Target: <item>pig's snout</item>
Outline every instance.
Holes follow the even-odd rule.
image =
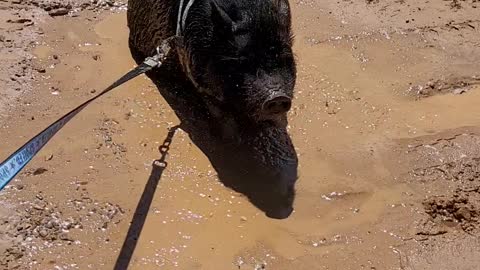
[[[286,164],[283,168],[281,172],[276,176],[275,186],[270,194],[272,201],[270,201],[271,204],[266,212],[266,215],[271,218],[280,219],[284,219],[289,217],[293,211],[293,203],[295,195],[295,189],[294,185],[296,181],[297,177],[297,171],[293,164]]]
[[[263,113],[267,115],[274,115],[283,113],[287,112],[291,109],[292,103],[292,99],[289,97],[283,94],[276,94],[278,95],[274,95],[264,102],[262,109]]]
[[[293,206],[293,202],[295,194],[295,190],[293,185],[284,185],[279,188],[273,191],[272,196],[273,201],[270,202],[271,204],[266,212],[266,215],[271,218],[280,219],[284,219],[289,217],[294,210]]]

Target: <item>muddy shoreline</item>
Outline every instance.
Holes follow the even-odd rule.
[[[222,185],[208,159],[181,128],[169,133],[180,122],[153,84],[142,76],[93,104],[65,127],[0,195],[0,269],[110,269],[130,255],[130,269],[451,269],[474,270],[480,262],[480,114],[477,108],[480,97],[480,5],[477,1],[327,1],[293,1],[295,51],[299,64],[298,82],[289,128],[301,161],[294,215],[286,220],[271,220],[244,197]],[[0,150],[2,160],[31,137],[69,110],[95,94],[134,66],[128,47],[124,4],[111,1],[25,1],[0,1],[0,59],[5,64],[0,67]],[[127,249],[123,246],[138,204],[147,189],[153,204],[142,212],[146,219],[139,238]],[[152,163],[163,156],[158,149],[167,138],[172,141],[166,159],[168,166],[160,170]]]

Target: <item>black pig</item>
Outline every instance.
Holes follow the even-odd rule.
[[[237,139],[237,147],[234,154],[239,155],[236,159],[242,161],[235,164],[243,167],[246,174],[241,174],[262,186],[263,197],[279,197],[274,200],[281,213],[270,216],[287,216],[291,213],[298,162],[296,154],[286,130],[287,120],[286,114],[290,110],[296,78],[296,66],[292,50],[291,15],[288,0],[194,0],[183,24],[179,14],[186,9],[180,7],[180,0],[129,0],[128,17],[128,25],[130,30],[129,43],[132,54],[137,63],[141,63],[146,57],[154,55],[156,47],[165,39],[178,34],[175,51],[161,69],[147,74],[160,88],[176,89],[175,94],[179,98],[183,95],[183,102],[198,106],[201,99],[204,109],[203,113],[212,119],[213,125],[221,126],[222,131]],[[258,204],[269,205],[261,198],[262,194],[256,194]],[[166,98],[179,115],[179,107],[174,105]],[[178,91],[178,85],[182,85],[183,89]],[[276,208],[271,205],[267,208]]]

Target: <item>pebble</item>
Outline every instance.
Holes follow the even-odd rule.
[[[49,14],[49,15],[53,17],[58,16],[63,16],[68,14],[70,10],[71,9],[63,8],[58,8],[60,9],[53,10],[47,13]]]
[[[39,232],[39,235],[42,237],[46,237],[48,234],[47,230],[43,229],[42,228]]]
[[[39,73],[46,73],[46,69],[44,68],[35,68],[35,70]]]

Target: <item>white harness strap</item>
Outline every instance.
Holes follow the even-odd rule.
[[[186,20],[188,16],[189,10],[193,4],[194,4],[195,0],[189,0],[184,9],[184,0],[180,0],[180,2],[177,20],[177,24],[176,35],[179,36],[183,36],[183,32],[185,29]]]
[[[186,22],[190,9],[195,2],[195,0],[189,0],[184,8],[184,0],[180,0],[180,3],[177,17],[177,21],[176,36],[179,37],[183,37],[185,28],[186,26]],[[186,52],[185,48],[181,48],[177,47],[178,54],[181,65],[182,65],[187,76],[195,87],[196,87],[199,92],[206,93],[210,94],[209,91],[200,86],[193,76],[191,71],[190,64],[190,59],[187,52]]]
[[[177,16],[177,22],[176,37],[183,37],[185,28],[186,20],[188,16],[189,10],[195,1],[196,0],[189,0],[186,6],[184,7],[185,0],[180,0],[179,8]],[[178,53],[180,62],[183,67],[186,74],[190,80],[194,85],[199,90],[199,86],[195,79],[193,78],[190,67],[189,58],[184,48],[177,48]]]

